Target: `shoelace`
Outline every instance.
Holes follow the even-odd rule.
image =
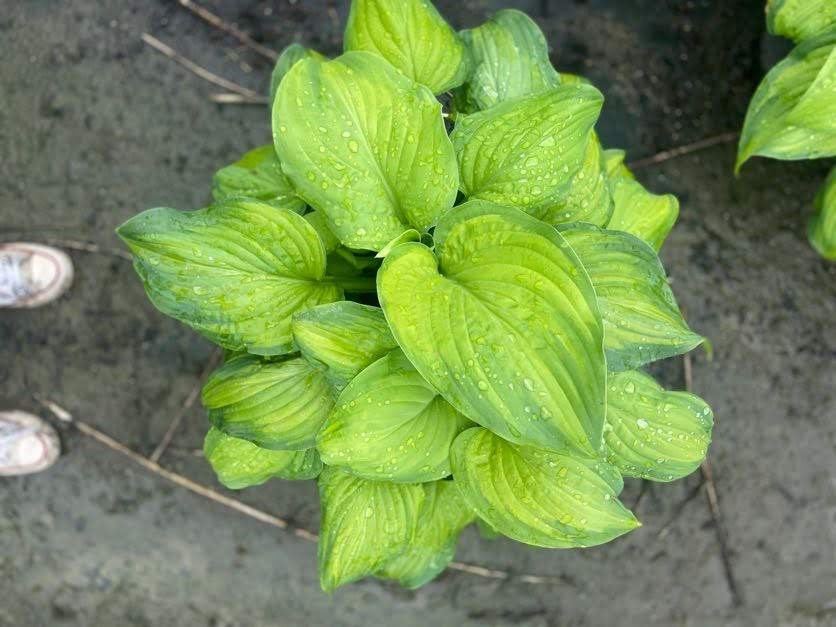
[[[29,291],[22,270],[23,257],[19,255],[9,254],[0,254],[0,305],[6,305],[11,304],[28,295]]]
[[[17,439],[38,432],[33,427],[22,427],[15,425],[10,427],[4,427],[0,426],[0,466],[8,465],[13,461],[11,457],[12,453],[12,448],[11,444]]]

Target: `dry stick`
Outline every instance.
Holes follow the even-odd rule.
[[[721,555],[721,559],[732,601],[735,606],[741,606],[743,602],[742,594],[737,584],[733,569],[726,531],[721,514],[713,472],[710,462],[706,459],[700,466],[702,477],[706,487],[706,494],[709,510],[714,524]],[[690,354],[686,353],[683,357],[683,374],[686,391],[693,392],[693,387],[692,363]]]
[[[211,11],[189,0],[178,0],[179,4],[195,14],[213,26],[223,31],[237,39],[244,45],[267,59],[275,62],[279,55],[274,51],[257,42],[250,36]]]
[[[254,91],[219,76],[189,60],[164,43],[147,33],[142,33],[141,37],[144,42],[156,50],[179,64],[191,72],[207,81],[248,98],[258,98],[261,96]]]
[[[666,150],[651,156],[628,163],[627,166],[632,169],[640,169],[652,165],[660,163],[685,155],[702,150],[709,147],[720,144],[729,143],[736,140],[739,135],[737,132],[728,132],[722,134],[710,137],[688,144]]]
[[[39,395],[34,395],[35,400],[45,407],[60,420],[73,426],[80,432],[102,444],[108,448],[125,456],[146,469],[194,493],[255,519],[277,528],[285,530],[304,540],[318,542],[318,536],[315,532],[299,527],[294,526],[288,521],[226,496],[212,489],[165,468],[136,452],[92,426],[73,417],[71,413],[56,403]],[[567,583],[566,578],[529,574],[514,575],[508,571],[490,569],[477,565],[460,562],[453,562],[448,565],[450,569],[490,579],[513,580],[531,584]]]
[[[157,463],[169,445],[175,433],[187,411],[193,406],[200,392],[203,382],[212,370],[218,365],[223,353],[220,348],[215,348],[200,375],[182,404],[179,411],[172,420],[162,438],[157,446],[149,457],[150,461]]]
[[[46,244],[72,250],[83,252],[112,256],[131,261],[132,259],[131,255],[127,252],[119,249],[102,247],[93,243],[73,240],[48,238],[44,240]]]

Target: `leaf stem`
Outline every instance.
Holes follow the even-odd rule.
[[[324,279],[337,284],[347,292],[356,293],[376,293],[376,277],[363,276],[351,277],[343,277],[331,276]]]

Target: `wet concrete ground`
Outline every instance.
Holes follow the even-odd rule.
[[[725,143],[636,173],[653,190],[676,192],[682,203],[682,218],[662,252],[674,289],[694,328],[714,341],[714,359],[694,354],[694,386],[715,409],[717,422],[711,456],[729,543],[729,557],[745,603],[734,606],[703,493],[679,509],[700,478],[652,487],[637,509],[645,527],[609,545],[581,551],[547,551],[465,532],[457,558],[495,568],[560,576],[562,583],[542,586],[450,573],[415,593],[373,580],[352,585],[329,597],[318,591],[313,545],[184,491],[68,428],[61,427],[66,453],[54,468],[42,475],[0,481],[0,625],[390,625],[663,626],[836,625],[836,374],[836,267],[819,259],[806,243],[805,228],[812,198],[830,163],[752,161],[737,181],[731,174],[735,146]],[[266,89],[270,66],[170,1],[15,0],[0,10],[0,240],[67,238],[119,247],[112,229],[134,213],[151,206],[198,207],[207,201],[212,172],[270,137],[266,108],[215,105],[206,98],[217,90],[142,44],[140,34],[147,31],[210,69],[259,91]],[[762,1],[591,0],[570,2],[445,0],[436,4],[457,27],[474,26],[501,5],[524,8],[537,18],[552,44],[557,67],[589,76],[608,96],[599,132],[607,146],[625,147],[633,159],[740,127],[748,99],[778,43],[763,44]],[[74,287],[60,302],[34,312],[0,312],[0,405],[43,412],[31,396],[39,392],[143,454],[153,450],[211,355],[209,343],[153,310],[127,261],[107,255],[71,252],[78,273]],[[333,54],[339,49],[344,2],[231,0],[205,3],[276,49],[298,40]],[[274,482],[239,494],[241,500],[316,529],[319,510],[314,483]],[[201,442],[207,425],[199,406],[190,410],[162,464],[196,480],[216,485],[203,460],[190,454]],[[655,370],[667,384],[681,387],[681,363],[673,360]]]

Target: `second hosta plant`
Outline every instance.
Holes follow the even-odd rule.
[[[119,228],[153,304],[227,349],[227,361],[210,376],[202,395],[212,425],[204,449],[221,482],[232,489],[256,485],[274,477],[317,480],[321,502],[320,580],[326,590],[372,574],[415,588],[437,576],[452,559],[461,529],[475,521],[518,541],[542,547],[586,547],[610,541],[640,525],[619,499],[625,475],[666,482],[688,475],[701,463],[710,440],[713,414],[704,402],[692,394],[666,391],[641,369],[652,361],[689,351],[703,341],[683,320],[657,254],[679,211],[674,197],[649,194],[623,165],[623,151],[604,151],[594,130],[604,97],[586,81],[553,70],[542,33],[524,13],[504,10],[480,27],[456,34],[427,1],[358,0],[351,7],[344,54],[331,60],[295,45],[282,56],[273,75],[273,145],[256,149],[216,175],[213,205],[193,212],[152,208]]]

